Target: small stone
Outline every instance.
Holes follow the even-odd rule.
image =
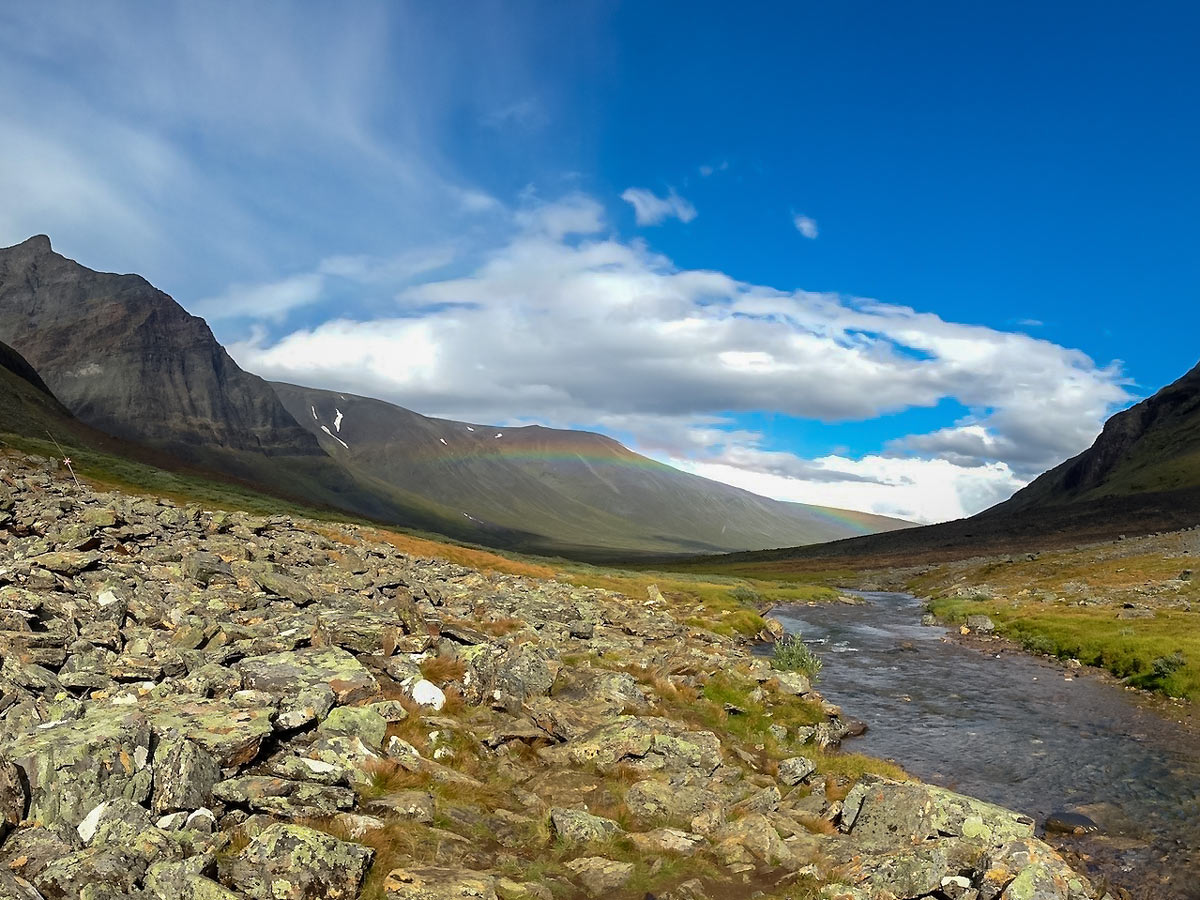
[[[444,707],[446,700],[444,692],[430,681],[421,678],[410,688],[410,695],[416,704],[439,711]]]
[[[816,771],[816,766],[813,761],[805,757],[794,757],[781,761],[778,765],[778,777],[781,782],[790,786],[798,785]]]
[[[383,889],[386,900],[497,900],[496,879],[490,875],[462,868],[421,867],[406,869],[396,869],[390,872],[384,881]]]

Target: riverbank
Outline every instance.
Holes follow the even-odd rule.
[[[49,461],[10,456],[0,464],[0,677],[0,882],[12,896],[218,900],[304,900],[485,898],[668,897],[683,900],[735,897],[922,897],[937,893],[1016,898],[1037,890],[1076,900],[1096,892],[1033,834],[1033,821],[937,787],[907,782],[896,766],[834,749],[846,730],[841,714],[796,673],[777,671],[753,654],[726,601],[696,604],[687,592],[649,588],[640,596],[406,554],[376,529],[283,516],[257,517],[78,487]]]
[[[1189,700],[1200,698],[1200,578],[1193,578],[1192,569],[1200,552],[1200,531],[1193,530],[1101,543],[1054,552],[964,560],[902,573],[905,589],[930,598],[930,609],[945,621],[962,625],[970,615],[988,615],[1000,633],[1031,652],[1072,659],[1104,669],[1131,686]]]
[[[1048,840],[1094,878],[1129,896],[1195,900],[1194,873],[1200,865],[1200,823],[1193,813],[1200,800],[1200,743],[1190,729],[1162,717],[1145,695],[1124,689],[1104,674],[1027,654],[1001,639],[921,624],[924,603],[908,594],[870,593],[867,607],[806,606],[778,609],[777,614],[788,629],[802,632],[824,658],[821,687],[829,698],[867,719],[871,730],[848,744],[854,750],[895,760],[918,777],[1025,812],[1042,824],[1054,812],[1076,812],[1088,815],[1103,827],[1101,835],[1049,835]]]

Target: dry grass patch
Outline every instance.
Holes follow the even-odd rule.
[[[465,673],[465,665],[459,660],[445,656],[435,656],[423,660],[420,665],[421,672],[424,677],[435,684],[442,685],[461,680]]]
[[[387,543],[404,553],[413,556],[442,559],[482,571],[544,579],[554,579],[556,571],[548,565],[508,558],[497,553],[446,543],[385,530],[374,530],[363,532],[370,539]]]

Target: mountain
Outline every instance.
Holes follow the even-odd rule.
[[[54,252],[47,236],[36,236],[0,252],[0,340],[18,351],[34,368],[59,400],[85,423],[113,435],[193,457],[213,448],[272,456],[322,456],[319,445],[287,414],[265,381],[240,369],[216,340],[202,318],[195,317],[139,276],[95,272]]]
[[[825,543],[764,552],[734,554],[699,563],[741,571],[756,567],[798,571],[830,566],[901,566],[960,558],[988,553],[1021,552],[1184,528],[1200,525],[1200,364],[1178,380],[1137,405],[1110,418],[1091,447],[1040,476],[1009,499],[974,516],[946,523]]]
[[[378,480],[410,495],[422,497],[446,513],[486,528],[505,528],[528,533],[522,549],[569,553],[585,548],[603,548],[616,553],[701,553],[812,542],[908,526],[906,522],[867,514],[776,501],[674,469],[635,453],[611,438],[592,433],[531,426],[508,428],[431,418],[385,402],[358,396],[277,383],[272,384],[287,410],[319,440],[324,449],[358,475]]]
[[[994,509],[993,513],[1008,513],[1048,506],[1142,495],[1176,492],[1200,487],[1200,369],[1199,365],[1181,378],[1144,401],[1110,418],[1097,439],[1089,449],[1045,473],[1004,503]]]
[[[55,252],[44,235],[0,251],[0,339],[14,354],[4,376],[21,399],[24,419],[6,430],[44,440],[49,415],[57,428],[86,429],[81,446],[118,441],[118,456],[158,453],[164,467],[215,473],[309,505],[333,507],[373,519],[493,546],[580,556],[700,553],[811,542],[907,525],[897,520],[773,501],[655,463],[600,435],[536,428],[515,429],[499,439],[485,427],[430,419],[379,401],[271,384],[239,368],[204,323],[140,276],[96,272]]]
[[[42,383],[80,423],[107,435],[165,454],[164,459],[243,480],[285,497],[425,529],[445,526],[445,520],[377,485],[361,485],[325,453],[311,434],[298,425],[263,379],[241,370],[216,340],[205,321],[192,315],[140,276],[98,273],[54,252],[47,236],[37,236],[0,251],[0,340],[23,358]],[[8,430],[41,438],[44,428],[31,424],[37,435],[17,426]]]

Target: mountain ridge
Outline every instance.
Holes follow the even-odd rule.
[[[538,553],[613,558],[717,552],[803,543],[911,524],[870,514],[782,503],[687,473],[637,454],[605,435],[532,426],[507,430],[434,419],[370,398],[337,394],[356,408],[339,412],[330,392],[270,383],[240,368],[215,338],[209,326],[141,276],[96,272],[54,251],[48,236],[39,235],[0,251],[0,335],[71,418],[71,428],[95,429],[84,441],[97,444],[96,432],[158,451],[189,466],[247,482],[284,497],[472,542]],[[342,412],[348,414],[353,437],[343,430]]]
[[[286,408],[318,438],[327,452],[354,468],[402,489],[421,493],[469,519],[556,535],[562,541],[588,540],[617,548],[616,536],[636,532],[640,547],[678,552],[711,552],[726,548],[765,546],[782,536],[846,535],[863,532],[868,527],[908,527],[908,523],[869,514],[784,503],[686,473],[638,454],[607,435],[534,425],[511,428],[433,418],[374,398],[272,382]],[[655,512],[669,509],[674,517],[670,523]],[[662,529],[673,525],[678,535],[672,540]]]

